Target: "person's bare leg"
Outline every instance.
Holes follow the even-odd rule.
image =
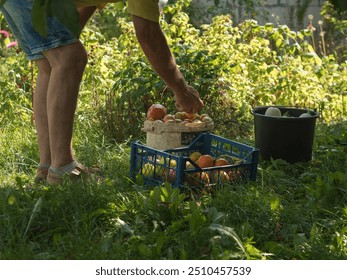
[[[53,167],[59,167],[65,163],[70,163],[74,158],[71,141],[72,137],[72,126],[73,118],[76,107],[79,85],[86,63],[86,54],[83,47],[78,43],[70,48],[69,46],[62,48],[53,49],[45,54],[50,58],[39,59],[35,61],[38,67],[38,73],[33,103],[34,115],[38,141],[40,161],[37,176],[35,180],[43,180],[47,174],[47,170],[51,165],[51,161]],[[58,140],[55,135],[60,135],[59,130],[63,127],[60,125],[56,126],[56,119],[60,117],[54,111],[60,108],[64,108],[64,99],[69,99],[69,92],[71,97],[70,106],[66,107],[68,115],[67,119],[61,119],[61,123],[67,122],[66,130],[63,128],[61,136],[64,139],[61,143],[58,137]],[[80,23],[83,28],[95,11],[97,7],[86,7],[78,10],[80,14]],[[47,98],[49,87],[53,89],[51,92],[59,92],[59,88],[67,93],[62,95],[62,104],[58,105],[54,102],[51,105],[51,100],[58,100],[57,96],[53,93],[50,99]],[[50,110],[50,115],[53,120],[51,129],[52,133],[57,140],[53,141],[53,152],[56,156],[52,163],[51,151],[49,123],[47,110]],[[73,71],[71,76],[70,71],[66,72],[68,76],[65,84],[56,88],[55,84],[59,84],[59,80],[65,80],[60,76],[65,74],[64,70],[66,66],[68,62],[68,68]],[[54,75],[51,81],[51,74],[52,68],[50,62],[55,68]],[[73,67],[76,61],[78,66],[73,70],[69,66]],[[59,157],[59,151],[63,152]],[[58,147],[60,142],[61,148]],[[73,54],[76,50],[77,54]],[[49,84],[53,81],[53,85]],[[72,88],[72,92],[68,91]],[[66,144],[69,140],[70,144]],[[69,59],[72,55],[72,60]],[[62,56],[66,59],[61,59]]]
[[[72,137],[73,123],[77,102],[79,87],[87,61],[87,53],[82,45],[79,41],[78,43],[62,47],[49,51],[45,54],[52,68],[55,68],[49,84],[48,92],[47,104],[49,128],[51,156],[51,166],[55,169],[70,163],[74,160],[74,156],[72,146]],[[81,27],[83,28],[96,10],[96,6],[78,9]],[[60,118],[61,112],[65,116]],[[63,86],[60,85],[62,82]]]
[[[51,68],[47,59],[43,58],[35,61],[35,62],[38,67],[38,73],[36,81],[36,86],[33,101],[33,107],[34,113],[35,125],[37,132],[39,151],[40,165],[48,168],[51,162],[51,157],[49,140],[47,112],[47,93],[48,85],[50,80]]]
[[[47,114],[49,133],[49,138],[51,158],[51,167],[58,168],[66,165],[70,163],[74,160],[74,156],[71,143],[75,110],[76,110],[77,100],[80,84],[87,61],[87,55],[85,50],[80,41],[76,43],[64,46],[47,51],[45,55],[51,67],[51,73],[49,83],[47,90]]]

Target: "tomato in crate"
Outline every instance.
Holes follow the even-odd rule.
[[[211,133],[201,133],[189,146],[162,151],[151,148],[136,141],[132,143],[131,152],[130,175],[133,180],[139,175],[142,177],[145,185],[159,185],[165,182],[169,182],[172,186],[180,188],[192,187],[209,188],[223,184],[237,184],[249,180],[255,180],[259,155],[259,150],[250,146],[227,139]]]

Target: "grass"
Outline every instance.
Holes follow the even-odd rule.
[[[0,259],[347,259],[347,150],[343,142],[347,142],[347,124],[341,122],[330,126],[319,123],[317,127],[313,160],[305,163],[290,164],[280,160],[259,163],[257,182],[248,182],[234,188],[221,188],[215,195],[182,193],[168,185],[148,188],[134,184],[127,178],[129,167],[129,143],[117,144],[108,143],[98,132],[84,127],[77,127],[75,141],[76,153],[80,161],[88,165],[97,164],[103,168],[106,179],[103,183],[79,182],[67,182],[58,187],[32,184],[37,161],[36,135],[32,125],[18,124],[9,124],[1,128],[0,147]],[[253,139],[244,139],[249,143]]]

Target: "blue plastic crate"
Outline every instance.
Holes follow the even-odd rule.
[[[259,154],[259,149],[243,144],[209,133],[201,133],[189,146],[162,151],[151,148],[136,141],[131,143],[130,175],[131,179],[135,180],[141,178],[146,186],[150,186],[159,185],[165,182],[170,182],[173,187],[197,187],[201,188],[212,187],[223,184],[238,184],[250,180],[255,180],[256,176]],[[201,168],[189,158],[189,155],[196,151],[202,154],[208,154],[215,158],[224,157],[230,161],[229,165]]]

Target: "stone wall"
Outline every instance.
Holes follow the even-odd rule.
[[[247,13],[244,9],[237,4],[238,1],[228,0],[220,0],[220,4],[216,7],[213,0],[193,0],[192,3],[195,12],[196,18],[199,23],[207,22],[217,13],[232,14],[235,24],[246,19],[252,18],[256,20],[261,24],[268,22],[272,22],[275,24],[283,24],[287,25],[291,28],[296,30],[306,28],[308,24],[308,15],[312,14],[314,17],[314,24],[317,25],[317,23],[320,18],[320,12],[325,0],[312,0],[305,13],[300,20],[297,15],[298,13],[298,3],[301,0],[267,0],[265,4],[256,8],[256,15]]]
[[[297,14],[298,8],[297,4],[297,0],[267,0],[267,4],[264,8],[267,12],[269,16],[268,21],[276,23],[277,20],[281,24],[286,24],[291,27],[295,29],[301,29],[307,27],[308,23],[308,15],[314,15],[314,22],[316,25],[320,17],[320,12],[324,2],[324,0],[313,0],[310,4],[302,19],[302,21],[298,19]]]

